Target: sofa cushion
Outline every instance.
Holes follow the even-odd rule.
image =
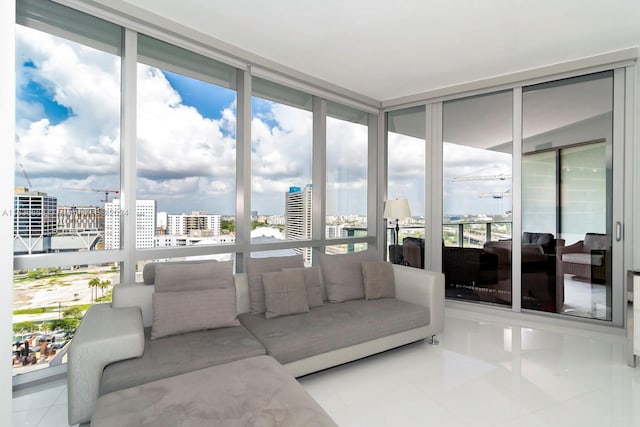
[[[364,251],[354,253],[335,255],[319,254],[319,259],[327,292],[329,302],[341,302],[351,300],[364,298],[364,288],[362,272],[362,262],[367,261],[376,261],[377,257],[372,253]]]
[[[323,288],[320,273],[320,267],[301,267],[294,269],[283,269],[283,271],[301,269],[304,273],[304,280],[307,293],[307,297],[309,308],[317,307],[323,305]]]
[[[165,336],[207,329],[213,329],[221,327],[238,326],[236,303],[235,288],[227,288],[223,289],[213,289],[193,291],[169,292],[155,292],[152,296],[153,314],[152,339],[160,338]]]
[[[265,304],[266,308],[265,315],[266,319],[287,315],[308,312],[309,308],[304,278],[304,272],[300,269],[286,269],[279,272],[273,272],[263,273],[263,280],[265,295]]]
[[[145,348],[142,357],[120,361],[106,366],[102,376],[100,390],[101,395],[114,391],[150,382],[158,379],[180,374],[232,361],[265,354],[265,349],[245,327],[241,326],[188,333],[150,340],[151,328],[145,328]]]
[[[258,258],[248,258],[246,262],[249,291],[249,300],[251,312],[256,314],[265,312],[265,303],[264,288],[262,278],[262,274],[268,272],[274,272],[279,271],[285,268],[290,268],[303,267],[304,263],[302,255],[295,255],[293,256]]]
[[[392,298],[395,297],[395,284],[393,268],[391,263],[380,261],[371,261],[369,262],[363,262],[362,267],[363,279],[366,299]]]
[[[168,378],[102,396],[97,402],[91,422],[92,427],[139,426],[280,426],[337,427],[335,423],[294,378],[272,358],[267,356],[258,356]]]
[[[357,344],[429,324],[430,313],[428,308],[393,298],[385,298],[376,300],[353,300],[341,303],[328,304],[315,308],[307,313],[268,319],[261,315],[246,313],[239,316],[241,323],[267,348],[268,354],[284,364],[348,346]]]
[[[197,262],[186,262],[156,263],[154,276],[155,292],[191,290],[201,290],[213,288],[218,288],[233,287],[233,261],[222,261],[209,260]]]

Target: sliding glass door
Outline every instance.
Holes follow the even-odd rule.
[[[621,324],[621,302],[623,294],[622,223],[624,184],[622,177],[624,144],[623,129],[624,70],[618,69],[526,86],[516,89],[442,102],[442,170],[443,206],[442,261],[447,297],[453,299],[512,306],[517,310],[529,310]],[[522,118],[518,141],[519,167],[512,157],[512,117]]]
[[[523,89],[522,188],[522,216],[523,232],[521,261],[522,271],[522,308],[603,320],[612,320],[612,233],[613,187],[613,72],[605,72],[526,87]]]
[[[446,297],[510,306],[512,302],[512,145],[512,121],[513,101],[512,90],[445,102],[443,106],[443,167],[442,268],[445,275]]]

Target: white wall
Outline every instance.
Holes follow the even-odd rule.
[[[13,216],[2,214],[5,210],[10,212],[13,208],[13,189],[14,184],[13,173],[15,130],[15,61],[15,1],[0,1],[0,50],[2,57],[0,64],[0,127],[0,144],[2,144],[2,156],[0,156],[0,305],[0,347],[1,351],[0,366],[5,367],[0,370],[0,420],[11,420],[12,375],[10,364],[6,358],[9,350],[8,346],[12,338],[12,286],[13,256]]]
[[[640,64],[636,64],[635,93],[635,109],[634,111],[635,123],[633,135],[634,139],[634,178],[633,182],[634,188],[633,193],[635,198],[632,202],[634,207],[632,216],[633,226],[633,247],[639,249],[634,249],[633,258],[633,268],[640,271],[640,169],[640,82]],[[640,40],[638,44],[640,47]]]

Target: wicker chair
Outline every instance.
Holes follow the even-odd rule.
[[[576,279],[592,283],[605,283],[607,276],[607,254],[608,240],[607,235],[598,233],[586,233],[584,240],[579,241],[571,245],[558,248],[559,271],[561,279],[564,274],[571,274]]]

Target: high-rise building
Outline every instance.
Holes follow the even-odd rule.
[[[191,214],[167,215],[167,234],[172,235],[189,235],[195,232],[208,231],[211,233],[203,233],[215,236],[220,235],[221,229],[221,215],[210,215],[203,211],[193,211]]]
[[[16,187],[14,194],[14,210],[13,214],[14,222],[14,253],[26,253],[30,254],[40,252],[48,252],[51,246],[51,237],[57,233],[57,198],[49,196],[45,193],[35,191],[31,191],[25,187]]]
[[[136,248],[152,248],[155,244],[156,220],[156,200],[137,200],[135,213],[136,217]],[[123,216],[132,213],[120,210],[120,199],[115,199],[110,202],[105,203],[105,249],[120,249],[120,221]]]
[[[95,232],[102,232],[105,226],[104,211],[102,208],[95,206],[57,206],[57,233]]]
[[[309,184],[304,187],[291,187],[286,194],[285,209],[285,239],[290,240],[310,240],[312,237],[312,185]],[[311,265],[311,248],[297,248],[296,252],[303,254],[305,265]]]

